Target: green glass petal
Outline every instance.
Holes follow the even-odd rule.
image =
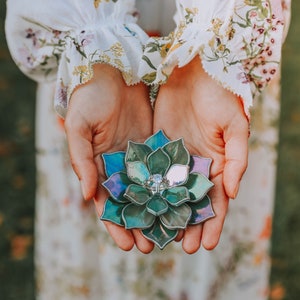
[[[143,229],[151,227],[154,224],[156,217],[148,212],[145,206],[138,206],[134,204],[129,204],[123,209],[122,213],[122,217],[125,224],[126,229],[132,229],[134,228]]]
[[[180,139],[175,141],[170,142],[163,147],[163,150],[168,154],[171,159],[171,164],[177,164],[188,165],[189,163],[190,157],[189,153],[184,145],[183,140],[184,139]]]
[[[192,225],[201,223],[208,219],[209,219],[215,216],[211,203],[211,199],[207,196],[205,196],[202,200],[196,203],[189,203],[190,208],[191,206],[192,211],[192,215],[188,223]]]
[[[160,219],[164,226],[168,228],[169,229],[185,229],[190,219],[192,214],[192,210],[191,209],[188,205],[184,204],[182,206],[176,207],[169,206],[169,208],[168,212],[160,216]]]
[[[142,230],[143,235],[149,240],[153,242],[161,249],[162,249],[168,244],[175,239],[178,233],[178,230],[171,230],[167,228],[164,227],[158,219],[151,228]]]
[[[199,200],[203,198],[214,185],[210,180],[203,175],[199,173],[192,173],[194,174],[190,174],[189,179],[185,186],[187,187],[190,193],[190,200],[194,202]]]
[[[145,141],[146,146],[147,145],[154,151],[161,147],[162,147],[170,141],[165,135],[163,131],[161,130],[159,130],[159,131],[150,137]]]
[[[165,176],[168,181],[169,186],[173,187],[174,186],[182,185],[186,183],[188,179],[189,173],[189,167],[188,165],[184,165],[174,164],[176,165],[172,165]]]
[[[138,161],[146,163],[147,157],[152,151],[152,149],[147,145],[139,143],[135,143],[129,140],[128,145],[125,160],[125,162],[133,162]]]
[[[127,204],[124,204],[118,203],[112,200],[112,198],[108,198],[105,202],[103,212],[100,218],[101,220],[108,221],[112,222],[119,225],[124,226],[124,223],[122,217],[122,211]]]
[[[189,192],[187,188],[185,187],[174,187],[164,191],[163,196],[170,204],[174,206],[178,206],[189,200]]]
[[[150,174],[147,167],[144,163],[139,161],[134,161],[136,162],[128,162],[126,163],[127,173],[128,178],[134,182],[141,185],[149,178]]]
[[[159,193],[156,193],[149,201],[147,204],[147,211],[156,216],[158,216],[165,213],[168,209],[168,205],[166,201],[163,199]]]
[[[132,202],[138,205],[144,205],[150,198],[149,191],[142,186],[133,184],[129,185],[125,192],[124,197],[131,201]]]
[[[171,161],[170,160],[169,156],[160,148],[159,148],[148,156],[147,163],[149,170],[152,175],[157,174],[164,176],[167,170],[169,169]]]
[[[104,153],[102,156],[104,163],[104,167],[107,177],[109,177],[113,174],[119,172],[124,171],[126,170],[125,161],[125,152],[116,152],[114,153]]]

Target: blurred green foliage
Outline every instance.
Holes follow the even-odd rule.
[[[0,4],[0,147],[0,300],[34,300],[33,236],[35,185],[34,111],[35,84],[20,73],[12,61],[6,46],[4,31],[5,3],[3,0]],[[300,81],[299,77],[300,71],[300,19],[296,17],[300,10],[300,1],[293,1],[293,18],[287,41],[284,47],[284,54],[282,74],[282,103],[278,168],[275,212],[273,226],[272,268],[270,300],[299,300],[300,294],[300,168]]]
[[[7,300],[34,299],[33,250],[33,226],[35,185],[34,112],[35,83],[24,77],[13,63],[6,47],[4,31],[5,1],[0,1],[0,8],[0,125],[0,300]]]
[[[282,100],[280,130],[279,159],[278,163],[275,214],[273,221],[273,230],[272,267],[271,282],[274,294],[272,300],[300,300],[300,189],[300,81],[299,77],[300,73],[300,21],[299,17],[300,9],[300,1],[292,0],[292,20],[287,40],[284,46],[283,56],[282,77]]]

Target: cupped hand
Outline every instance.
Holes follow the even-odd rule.
[[[203,247],[209,250],[213,249],[218,243],[227,211],[229,198],[235,198],[238,192],[239,183],[247,165],[248,141],[248,120],[244,112],[241,100],[232,93],[225,89],[208,75],[203,69],[200,58],[196,56],[187,66],[175,69],[165,85],[161,87],[155,104],[154,117],[154,132],[162,128],[168,137],[173,140],[182,137],[191,154],[212,158],[211,175],[210,179],[215,185],[209,194],[216,216],[208,220],[202,225],[189,226],[181,235],[183,249],[188,253],[193,253],[197,251],[202,243]]]
[[[148,88],[142,84],[131,86],[126,85],[119,70],[104,64],[98,64],[94,66],[94,75],[92,80],[76,89],[71,97],[67,115],[65,121],[65,126],[69,148],[70,156],[73,168],[80,181],[83,195],[86,200],[94,198],[97,212],[99,216],[102,214],[104,202],[108,195],[100,183],[105,180],[105,175],[103,165],[100,156],[103,153],[126,150],[128,140],[144,142],[144,140],[152,134],[152,122],[153,118],[152,109],[149,103]],[[130,250],[135,244],[140,251],[147,253],[153,249],[153,244],[142,236],[139,230],[135,230],[129,231],[122,227],[110,222],[104,222],[108,231],[119,247],[124,250]]]

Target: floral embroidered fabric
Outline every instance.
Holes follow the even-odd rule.
[[[260,93],[277,71],[280,60],[283,25],[281,0],[264,0],[260,1],[248,0],[214,0],[204,4],[200,1],[190,0],[177,0],[176,29],[167,37],[148,39],[144,31],[136,24],[137,18],[133,0],[99,0],[83,2],[79,0],[70,1],[46,0],[40,1],[24,0],[21,5],[17,5],[12,1],[8,1],[8,14],[6,24],[8,42],[14,59],[24,72],[38,81],[57,79],[55,101],[56,109],[61,116],[65,115],[69,99],[75,87],[90,80],[93,75],[92,65],[96,63],[107,63],[119,69],[128,85],[135,84],[141,80],[148,84],[164,84],[176,66],[184,66],[196,56],[200,55],[205,70],[226,88],[243,98],[246,114],[252,103],[253,97]]]

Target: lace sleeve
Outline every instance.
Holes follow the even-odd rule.
[[[13,58],[21,70],[30,77],[38,81],[56,81],[55,107],[58,113],[63,116],[65,115],[70,97],[75,87],[90,80],[93,75],[93,63],[107,63],[117,68],[122,72],[124,79],[128,85],[139,82],[137,75],[138,66],[142,56],[143,46],[148,37],[136,24],[134,1],[130,0],[117,1],[113,0],[89,0],[85,1],[77,0],[24,0],[20,1],[8,0],[7,5],[6,32],[7,40]]]

